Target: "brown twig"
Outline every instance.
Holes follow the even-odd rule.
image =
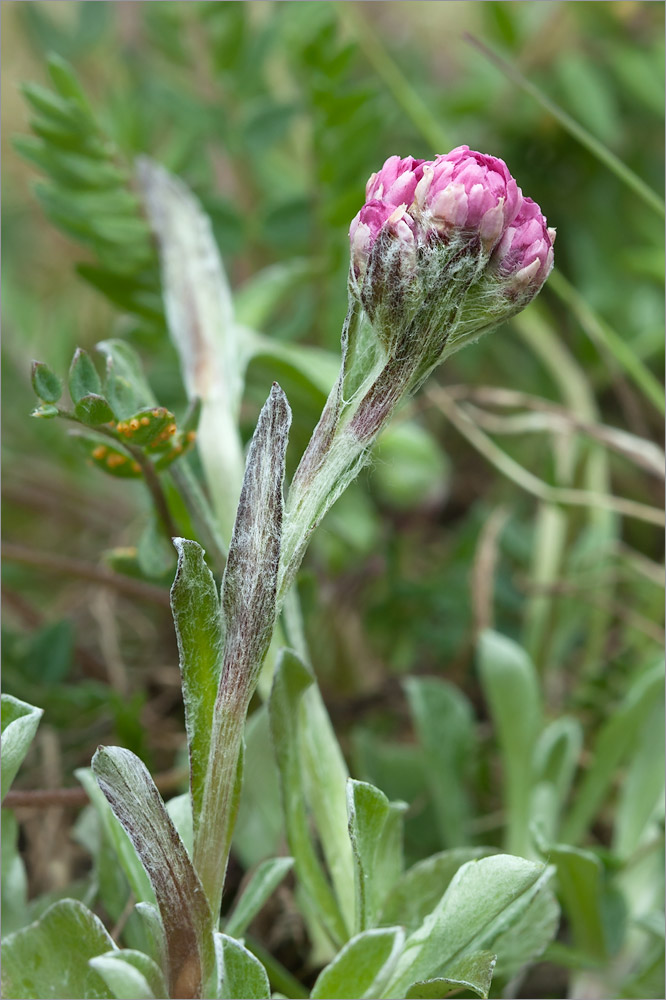
[[[79,808],[85,806],[89,800],[86,791],[82,788],[57,788],[53,789],[9,790],[2,803],[3,807],[12,808],[33,808],[38,809],[69,806]],[[187,777],[187,768],[175,768],[155,776],[155,783],[160,792],[169,792],[178,789]]]
[[[2,555],[5,560],[26,565],[31,565],[46,571],[79,578],[113,589],[127,596],[168,607],[169,603],[169,592],[165,589],[112,571],[112,570],[77,559],[56,554],[39,551],[16,543],[2,542]]]

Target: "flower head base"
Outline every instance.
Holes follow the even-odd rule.
[[[365,204],[350,226],[351,251],[350,290],[363,306],[389,356],[399,347],[403,358],[416,350],[420,354],[419,369],[432,368],[444,353],[449,353],[523,308],[539,291],[552,267],[554,234],[535,202],[524,196],[502,159],[459,147],[431,162],[393,156],[368,180]]]

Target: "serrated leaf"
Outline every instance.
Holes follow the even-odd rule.
[[[33,388],[37,396],[44,401],[48,403],[57,403],[61,396],[63,391],[63,385],[61,379],[42,362],[37,361],[33,361],[32,365],[31,378]]]
[[[72,361],[69,372],[68,386],[72,402],[76,404],[87,395],[102,396],[102,383],[92,360],[86,351],[81,348],[77,348]]]
[[[79,901],[69,899],[58,902],[49,908],[39,920],[4,939],[2,949],[2,995],[9,1000],[21,1000],[25,998],[42,998],[46,1000],[71,1000],[74,996],[90,1000],[112,1000],[113,995],[95,970],[89,966],[89,959],[114,949],[115,945],[99,919]]]
[[[489,993],[496,961],[496,957],[492,952],[480,951],[465,956],[447,968],[446,975],[433,979],[415,983],[407,990],[407,1000],[440,1000],[462,990],[469,990],[485,1000]]]
[[[215,948],[218,965],[218,1000],[270,1000],[271,995],[268,977],[263,965],[240,941],[221,933],[215,933]]]
[[[380,923],[386,925],[395,924],[398,920],[410,931],[416,930],[427,916],[441,900],[455,874],[464,864],[495,853],[493,848],[479,847],[467,847],[454,849],[436,854],[415,864],[402,874],[389,893],[382,907]]]
[[[346,926],[333,893],[320,864],[311,836],[305,801],[298,740],[299,710],[303,694],[314,681],[311,672],[292,650],[282,650],[276,667],[269,705],[271,730],[279,772],[286,831],[290,851],[293,857],[298,880],[323,924],[334,941],[341,942],[347,939]]]
[[[78,400],[74,407],[74,411],[77,418],[83,422],[91,426],[96,426],[109,423],[115,419],[115,414],[104,397],[94,393],[89,393]]]
[[[167,984],[160,968],[149,956],[141,952],[129,949],[118,950],[116,949],[103,955],[90,959],[89,964],[105,981],[116,1000],[158,1000],[168,996]]]
[[[484,692],[488,702],[501,750],[504,782],[508,816],[506,832],[507,850],[519,855],[527,855],[529,844],[529,809],[534,778],[533,767],[534,748],[541,725],[541,700],[535,668],[523,648],[513,641],[493,631],[487,630],[481,634],[478,648],[479,666]]]
[[[513,922],[552,874],[545,866],[507,855],[497,855],[466,863],[458,870],[442,899],[417,930],[408,938],[397,968],[386,991],[386,997],[402,998],[411,984],[428,978],[439,977],[449,965],[481,947],[490,950],[493,938]]]
[[[214,708],[220,676],[224,625],[222,620],[216,584],[212,574],[205,562],[203,549],[194,541],[177,538],[173,540],[178,556],[178,565],[171,591],[171,605],[178,644],[190,762],[190,786],[193,805],[194,829],[198,829],[202,804],[205,778],[209,757]]]
[[[92,768],[99,785],[133,844],[151,881],[163,923],[167,944],[169,992],[171,996],[183,995],[183,991],[191,991],[194,996],[208,980],[213,968],[212,933],[212,917],[203,889],[185,848],[143,763],[131,752],[118,747],[99,747],[93,758]]]
[[[348,941],[329,964],[320,973],[310,994],[312,1000],[362,1000],[366,998],[375,998],[383,995],[383,990],[394,968],[404,944],[404,930],[400,927],[367,930]]]
[[[265,860],[261,862],[243,891],[235,903],[231,913],[226,920],[225,931],[229,936],[239,937],[259,912],[266,901],[293,867],[293,857],[282,857]]]
[[[1,798],[4,799],[29,749],[44,711],[8,694],[1,694]]]

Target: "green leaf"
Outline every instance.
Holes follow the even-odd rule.
[[[109,440],[77,430],[71,430],[70,435],[81,447],[92,464],[106,473],[118,478],[142,478],[142,473],[140,465],[119,448],[111,444]]]
[[[215,948],[218,965],[218,1000],[270,1000],[271,993],[267,973],[261,962],[237,940],[222,933],[215,933]]]
[[[571,789],[581,753],[583,740],[582,726],[574,716],[560,716],[543,729],[535,749],[535,775],[537,780],[550,782],[556,788],[558,804],[562,807],[566,801]]]
[[[603,867],[598,857],[591,852],[563,845],[555,845],[548,850],[548,858],[556,866],[559,894],[571,927],[575,947],[593,960],[604,961],[608,958],[606,945],[602,913]]]
[[[166,941],[164,929],[157,905],[143,901],[136,904],[135,910],[143,927],[147,944],[147,953],[161,970],[167,967],[166,951]]]
[[[8,694],[1,694],[1,798],[4,800],[35,735],[43,710],[28,704]]]
[[[382,996],[385,985],[398,959],[404,943],[404,930],[400,927],[367,930],[348,941],[332,961],[319,975],[310,995],[313,1000],[328,1000],[332,998],[339,1000],[360,1000]]]
[[[417,930],[411,934],[386,992],[387,997],[402,998],[410,985],[416,981],[440,975],[453,961],[457,961],[465,954],[481,948],[491,950],[493,938],[515,920],[552,873],[542,865],[507,855],[496,855],[465,864],[458,870],[442,899]]]
[[[276,308],[306,282],[311,281],[317,271],[310,260],[295,258],[290,260],[268,266],[254,275],[242,285],[234,295],[235,314],[238,322],[254,330],[260,330],[271,320]],[[334,378],[337,372],[337,362]]]
[[[662,702],[664,685],[663,661],[645,672],[634,681],[621,704],[613,711],[609,719],[599,730],[592,755],[592,762],[579,786],[576,798],[562,829],[561,839],[569,844],[576,844],[583,836],[596,815],[615,778],[618,766],[636,747],[646,718],[655,702]]]
[[[95,426],[105,424],[114,420],[115,414],[104,397],[94,393],[89,393],[78,400],[75,405],[74,410],[76,417],[83,422],[91,426]]]
[[[86,396],[90,395],[101,396],[102,390],[102,383],[92,360],[86,351],[81,348],[77,348],[72,361],[69,372],[68,385],[71,398],[75,405]]]
[[[178,644],[190,762],[194,828],[198,829],[203,799],[205,775],[208,765],[214,708],[217,695],[221,666],[223,626],[215,581],[204,559],[204,551],[196,542],[176,537],[174,542],[178,555],[178,565],[171,593],[171,605]]]
[[[305,800],[299,748],[299,708],[303,694],[314,681],[311,672],[292,650],[282,650],[276,669],[269,704],[272,737],[279,770],[287,839],[299,882],[332,939],[339,943],[347,939],[347,931],[335,897],[321,867],[311,836]]]
[[[384,887],[377,884],[377,858],[382,856],[382,848],[392,810],[388,799],[378,788],[365,782],[347,779],[347,800],[349,832],[354,858],[354,873],[356,892],[356,927],[360,932],[375,925],[378,910],[383,900]],[[389,823],[389,834],[393,831]]]
[[[212,918],[203,889],[185,848],[144,765],[133,753],[118,747],[99,747],[93,758],[92,768],[99,785],[129,837],[146,870],[153,887],[162,919],[167,943],[169,992],[172,997],[189,990],[195,995],[208,981],[213,969],[212,936]]]
[[[533,760],[535,743],[541,726],[541,709],[539,687],[534,667],[524,650],[515,642],[495,632],[487,630],[481,634],[478,652],[480,674],[485,696],[488,702],[501,750],[508,817],[506,835],[507,849],[512,853],[523,855],[528,853],[529,839],[528,831],[530,803],[533,781]]]
[[[439,1000],[462,990],[472,991],[485,1000],[488,996],[496,962],[496,955],[487,951],[480,951],[465,956],[448,967],[446,976],[415,983],[407,990],[407,1000]]]
[[[17,930],[25,924],[28,918],[27,883],[27,876],[24,864],[18,850],[19,826],[12,810],[3,807],[1,811],[1,837],[2,864],[0,885],[2,896],[2,924],[3,934],[7,935]]]
[[[31,412],[30,416],[37,418],[47,419],[51,419],[58,416],[59,412],[57,406],[46,404],[36,408]]]
[[[299,729],[301,766],[307,802],[312,812],[314,823],[341,912],[349,934],[354,926],[356,898],[354,863],[350,841],[346,784],[349,776],[347,766],[318,687],[315,683],[304,692],[300,712],[300,725]]]
[[[155,397],[144,375],[140,358],[131,346],[124,341],[113,339],[97,343],[96,350],[105,357],[106,373],[104,391],[119,420],[125,420],[132,417],[138,409],[155,406]]]
[[[476,847],[467,847],[445,851],[418,862],[402,874],[389,893],[382,908],[380,923],[384,925],[395,924],[398,920],[410,931],[416,930],[440,901],[457,871],[466,863],[494,854],[494,848]]]
[[[161,579],[168,574],[171,574],[176,560],[172,545],[165,535],[155,516],[151,514],[148,522],[138,541],[137,550],[137,558],[139,567],[142,574],[149,579]]]
[[[6,938],[3,942],[2,996],[10,1000],[28,1000],[33,997],[48,1000],[70,1000],[77,997],[89,1000],[103,1000],[114,996],[95,970],[89,966],[88,960],[115,948],[113,941],[98,918],[79,901],[68,899],[56,903],[45,912],[41,919]]]
[[[60,96],[75,102],[85,111],[89,111],[89,105],[85,94],[73,69],[69,63],[56,53],[50,52],[47,58],[47,68],[53,84]]]
[[[496,976],[508,980],[516,976],[525,965],[536,960],[553,940],[557,932],[560,921],[560,907],[554,894],[549,887],[545,886],[532,898],[522,912],[502,931],[492,934],[492,940],[479,942],[482,946],[491,948],[498,956],[495,972]]]
[[[616,815],[613,845],[620,857],[629,857],[641,841],[655,810],[663,810],[664,790],[664,763],[662,751],[664,744],[664,703],[657,702],[646,716],[635,752],[630,763],[620,795]]]
[[[245,771],[233,841],[234,851],[246,870],[276,854],[284,840],[284,832],[280,794],[280,782],[272,744],[267,702],[262,705],[248,718],[245,729]]]
[[[98,972],[111,991],[116,1000],[158,1000],[168,996],[167,985],[161,970],[149,956],[138,951],[126,949],[111,951],[101,956],[90,959],[89,963],[94,970]]]
[[[293,867],[293,857],[282,857],[264,860],[253,874],[250,880],[236,901],[233,910],[226,920],[225,931],[230,937],[239,937],[258,913],[279,884]]]
[[[474,742],[474,720],[472,707],[467,698],[452,685],[438,678],[422,678],[412,677],[405,682],[405,688],[419,741],[423,747],[426,772],[437,815],[444,847],[455,847],[466,842],[466,825],[470,811],[465,779]]]
[[[61,379],[42,362],[34,361],[32,363],[31,377],[33,389],[38,397],[48,403],[57,403],[62,394],[63,386]]]
[[[155,450],[164,448],[170,445],[172,435],[176,433],[176,427],[174,414],[164,407],[153,407],[140,410],[129,417],[119,422],[116,428],[117,432],[131,444]]]

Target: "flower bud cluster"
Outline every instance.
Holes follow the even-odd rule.
[[[552,267],[555,230],[549,229],[538,205],[522,193],[503,160],[461,146],[431,162],[411,158],[390,157],[379,172],[371,176],[366,187],[366,202],[350,226],[351,259],[350,288],[353,296],[361,302],[388,355],[420,355],[419,375],[434,366],[444,353],[448,353],[519,311],[539,292]]]

